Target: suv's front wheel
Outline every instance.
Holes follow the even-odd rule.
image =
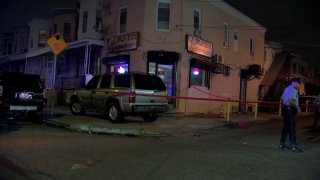
[[[158,116],[156,113],[148,113],[146,114],[145,114],[142,116],[144,121],[149,122],[153,122],[157,120]]]
[[[70,110],[72,114],[76,115],[80,115],[84,114],[84,111],[82,107],[81,106],[80,102],[77,100],[73,100],[70,105]]]
[[[106,110],[107,119],[111,121],[110,122],[114,123],[118,123],[122,121],[123,119],[123,117],[122,112],[118,103],[112,102],[111,103],[107,105],[107,112]]]

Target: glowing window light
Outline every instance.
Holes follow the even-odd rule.
[[[120,66],[117,71],[119,72],[117,73],[124,74],[125,70],[122,66]]]
[[[199,75],[200,70],[198,69],[200,68],[194,68],[193,71],[194,76],[195,75]]]

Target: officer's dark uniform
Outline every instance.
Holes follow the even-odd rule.
[[[298,91],[295,87],[294,83],[299,83],[300,85],[300,79],[296,78],[293,78],[290,85],[285,89],[281,97],[282,105],[282,109],[283,123],[284,121],[280,142],[279,148],[283,149],[287,148],[293,151],[299,152],[303,151],[297,147],[296,138],[296,115],[298,111],[299,107],[298,106]],[[290,146],[286,146],[285,143],[287,136],[289,136]],[[294,101],[294,105],[290,103],[290,101]]]

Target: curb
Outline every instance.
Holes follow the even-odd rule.
[[[164,137],[169,135],[158,132],[153,131],[149,131],[139,128],[141,129],[132,129],[108,127],[90,126],[83,124],[70,124],[57,121],[54,119],[46,119],[48,120],[43,120],[43,122],[50,126],[54,126],[58,128],[63,128],[74,131],[92,134],[103,134],[120,135],[125,136],[146,137]],[[269,118],[268,119],[256,120],[237,122],[227,122],[223,125],[218,127],[238,128],[241,129],[245,129],[250,127],[251,126],[261,124],[267,124],[268,122],[281,120],[283,118],[279,116],[275,117]],[[301,114],[296,116],[298,117],[296,118],[302,118],[311,116],[314,114]]]
[[[108,134],[117,135],[128,136],[147,137],[162,137],[167,136],[167,135],[152,131],[148,131],[141,129],[138,130],[134,129],[124,129],[114,128],[102,127],[98,127],[88,126],[80,124],[69,124],[58,122],[54,120],[49,120],[44,120],[42,121],[48,125],[55,126],[55,127],[68,129],[74,131],[92,134]]]

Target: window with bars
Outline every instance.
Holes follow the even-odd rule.
[[[233,36],[233,40],[234,52],[239,52],[239,29],[236,29],[234,32]]]
[[[87,28],[88,16],[88,11],[87,11],[83,13],[83,19],[82,23],[83,21],[82,27],[82,31],[83,33],[87,32]]]
[[[158,1],[158,5],[157,22],[157,30],[169,30],[170,28],[170,8],[171,4],[170,1]]]
[[[200,25],[201,21],[201,14],[200,9],[196,8],[194,10],[194,35],[197,36],[201,36],[201,33],[200,29],[201,23]]]
[[[119,22],[119,33],[122,34],[126,32],[127,15],[127,8],[122,8],[120,9]]]
[[[102,11],[101,10],[97,10],[96,13],[96,18],[95,27],[95,31],[100,32],[102,28]]]
[[[249,48],[250,52],[249,52],[251,57],[254,57],[254,38],[252,37],[250,37]]]
[[[71,23],[64,23],[63,35],[64,39],[66,42],[70,42],[70,38],[71,34],[70,36],[71,32]]]
[[[225,47],[229,47],[229,24],[228,23],[224,23],[224,39],[223,46]]]

